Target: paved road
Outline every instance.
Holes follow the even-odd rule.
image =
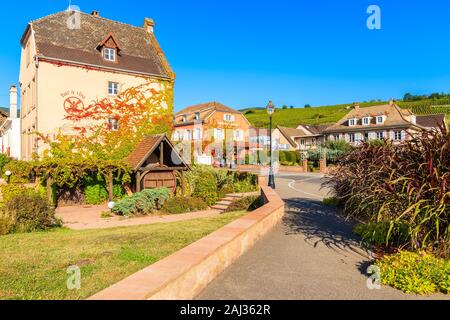
[[[334,209],[323,205],[321,201],[327,192],[320,189],[321,177],[316,175],[284,175],[277,178],[277,190],[286,202],[286,216],[283,222],[260,241],[246,254],[214,281],[197,299],[204,300],[214,299],[253,300],[303,300],[318,299],[322,300],[349,299],[416,299],[420,297],[404,294],[392,288],[383,287],[379,290],[369,290],[367,286],[367,278],[365,274],[370,260],[367,253],[359,246],[359,241],[352,233],[352,226],[341,218]],[[447,298],[441,295],[436,298]]]

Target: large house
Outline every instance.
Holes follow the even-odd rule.
[[[10,103],[9,112],[0,111],[0,152],[10,157],[19,160],[21,159],[21,132],[20,130],[21,126],[20,119],[18,116],[18,100],[17,87],[14,85],[10,87]]]
[[[188,107],[175,114],[174,121],[174,131],[172,139],[175,142],[188,142],[193,144],[197,142],[198,146],[193,151],[194,157],[205,155],[212,156],[217,162],[225,158],[224,141],[231,142],[234,146],[235,157],[243,158],[249,149],[251,125],[245,116],[240,112],[224,105],[218,102],[209,102]],[[209,148],[205,147],[204,142],[209,143]]]
[[[278,126],[274,133],[274,140],[276,141],[278,150],[282,150],[295,151],[295,150],[304,152],[313,149],[315,149],[322,144],[323,144],[324,140],[323,131],[329,126],[325,125],[316,126],[308,125],[299,125],[296,129]]]
[[[357,105],[343,118],[335,124],[324,130],[325,139],[329,141],[338,140],[345,140],[351,144],[356,145],[363,141],[380,139],[387,139],[395,142],[399,142],[407,139],[416,133],[426,129],[417,122],[417,116],[413,114],[410,110],[400,108],[392,101],[388,104],[362,108]]]
[[[29,160],[34,152],[40,153],[47,147],[37,138],[36,131],[51,138],[59,132],[71,134],[73,125],[65,119],[66,109],[81,109],[98,100],[105,98],[113,98],[129,87],[134,87],[151,82],[156,90],[164,85],[173,85],[175,77],[154,34],[154,21],[145,17],[142,28],[102,18],[97,11],[89,14],[69,9],[31,22],[27,26],[21,40],[22,48],[20,70],[22,145],[22,155],[25,160]],[[170,104],[166,108],[174,108]]]

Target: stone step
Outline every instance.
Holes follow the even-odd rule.
[[[220,205],[229,206],[236,200],[228,200],[222,199],[221,201],[216,204],[216,205]]]
[[[211,208],[215,210],[224,211],[228,209],[229,205],[220,205],[218,204],[212,207]]]

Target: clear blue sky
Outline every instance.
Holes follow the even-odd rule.
[[[450,2],[442,0],[413,1],[403,0],[350,0],[342,1],[320,0],[279,0],[275,1],[255,0],[197,0],[183,1],[103,0],[97,1],[73,0],[72,4],[79,5],[85,13],[98,9],[104,17],[140,26],[145,16],[153,18],[157,24],[155,32],[177,76],[175,99],[176,109],[202,102],[216,100],[236,108],[264,106],[270,98],[279,106],[285,104],[301,107],[305,104],[318,105],[400,97],[407,92],[418,94],[440,91],[450,92],[450,25],[448,21]],[[69,1],[61,0],[25,1],[19,2],[9,1],[2,4],[0,15],[1,44],[0,57],[0,106],[8,105],[8,85],[18,82],[20,48],[19,40],[28,21],[65,9]],[[371,4],[380,5],[382,12],[382,30],[372,32],[366,27],[367,7]]]

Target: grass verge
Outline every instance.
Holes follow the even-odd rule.
[[[136,272],[170,255],[244,215],[243,211],[226,214],[216,217],[164,224],[99,230],[81,231],[74,231],[63,229],[47,232],[9,235],[0,237],[0,300],[66,300],[85,299]],[[81,268],[81,289],[76,291],[69,291],[66,284],[68,277],[67,268],[75,264]]]

